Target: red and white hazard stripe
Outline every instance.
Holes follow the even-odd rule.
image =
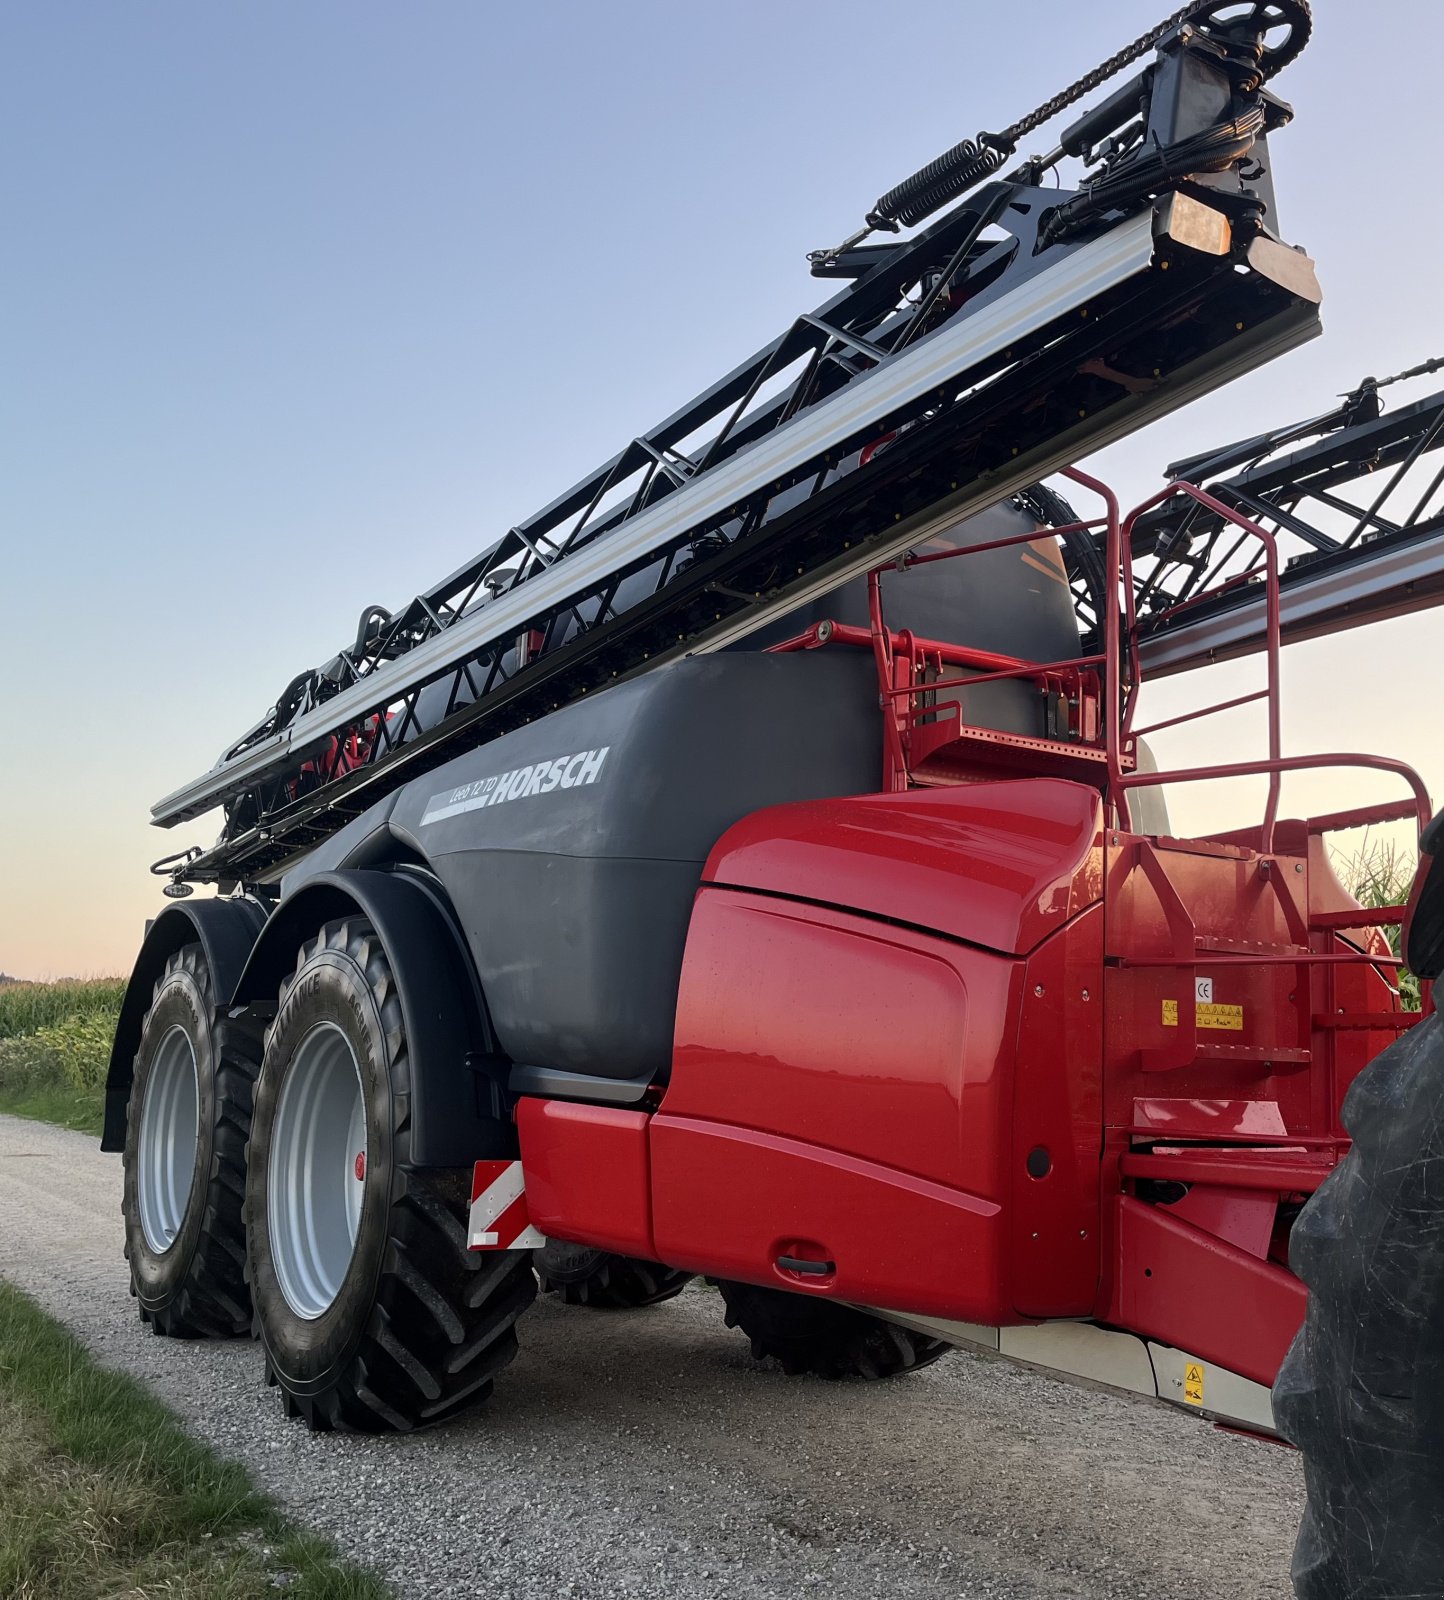
[[[475,1162],[468,1230],[468,1248],[472,1250],[515,1250],[539,1248],[546,1243],[544,1236],[531,1226],[525,1194],[525,1182],[520,1160],[484,1160]]]

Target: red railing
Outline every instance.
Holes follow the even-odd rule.
[[[1283,775],[1292,772],[1351,766],[1401,777],[1411,790],[1411,799],[1377,804],[1312,819],[1308,829],[1317,832],[1413,817],[1421,830],[1431,816],[1429,795],[1419,775],[1406,762],[1351,752],[1284,757],[1281,731],[1279,555],[1275,539],[1265,528],[1204,490],[1184,481],[1172,481],[1121,519],[1117,498],[1106,484],[1074,467],[1062,474],[1101,499],[1104,514],[1056,528],[1035,529],[962,548],[906,556],[869,574],[869,628],[822,621],[775,651],[811,649],[835,642],[872,649],[884,708],[885,789],[904,790],[916,776],[910,761],[912,736],[923,720],[956,722],[960,739],[967,731],[960,702],[927,704],[920,698],[1018,678],[1072,693],[1079,713],[1072,740],[1027,740],[1042,765],[1052,744],[1059,754],[1091,747],[1104,759],[1106,796],[1118,828],[1131,830],[1130,791],[1141,788],[1238,777],[1267,777],[1268,789],[1258,847],[1265,856],[1273,851]],[[1242,578],[1263,577],[1265,685],[1262,689],[1170,717],[1141,729],[1134,728],[1141,679],[1132,551],[1132,533],[1141,515],[1178,494],[1189,497],[1260,543],[1264,558]],[[1079,532],[1105,530],[1106,586],[1101,653],[1042,663],[888,629],[883,612],[881,581],[885,573]],[[1134,758],[1137,738],[1259,701],[1266,701],[1267,753],[1263,759],[1152,772],[1138,771]],[[1101,712],[1095,733],[1084,702],[1101,668]],[[920,678],[921,668],[959,667],[967,676]]]

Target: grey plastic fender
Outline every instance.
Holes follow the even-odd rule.
[[[133,968],[121,1008],[108,1069],[101,1150],[108,1152],[123,1151],[135,1054],[155,985],[171,955],[189,943],[200,943],[212,977],[212,990],[219,1000],[230,993],[265,921],[265,909],[253,899],[239,897],[230,899],[206,899],[169,906],[150,925]]]
[[[406,1029],[411,1080],[412,1160],[417,1166],[461,1168],[477,1160],[515,1157],[515,1134],[506,1110],[505,1075],[509,1064],[499,1057],[471,961],[438,888],[407,872],[354,869],[325,872],[309,878],[277,907],[258,937],[231,996],[231,1008],[246,1007],[263,1018],[274,1014],[281,983],[295,967],[299,947],[329,921],[360,914],[371,924],[382,944],[396,979]]]

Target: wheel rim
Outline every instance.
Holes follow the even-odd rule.
[[[268,1187],[268,1234],[278,1282],[286,1302],[299,1317],[312,1321],[325,1313],[339,1293],[353,1255],[364,1195],[367,1148],[365,1108],[359,1066],[350,1041],[335,1024],[319,1023],[304,1035],[286,1072],[276,1112]]]
[[[142,1107],[137,1157],[137,1200],[142,1229],[148,1247],[157,1254],[164,1254],[174,1243],[184,1219],[194,1175],[199,1128],[199,1091],[194,1048],[184,1028],[177,1024],[162,1037],[155,1056]]]

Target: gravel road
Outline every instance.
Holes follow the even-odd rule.
[[[313,1436],[283,1418],[250,1342],[190,1343],[155,1338],[137,1322],[121,1256],[120,1163],[84,1136],[0,1116],[0,1272],[63,1321],[108,1364],[144,1379],[220,1452],[241,1461],[290,1511],[387,1575],[401,1597],[553,1597],[775,1600],[824,1594],[835,1600],[971,1600],[975,1597],[1138,1597],[1147,1600],[1286,1600],[1288,1559],[1303,1500],[1299,1458],[1279,1446],[1224,1433],[1161,1405],[1093,1392],[986,1358],[954,1353],[923,1373],[878,1385],[831,1385],[754,1366],[741,1337],[723,1326],[719,1297],[698,1285],[659,1308],[606,1315],[540,1301],[521,1323],[522,1353],[487,1404],[461,1422],[407,1438]]]

